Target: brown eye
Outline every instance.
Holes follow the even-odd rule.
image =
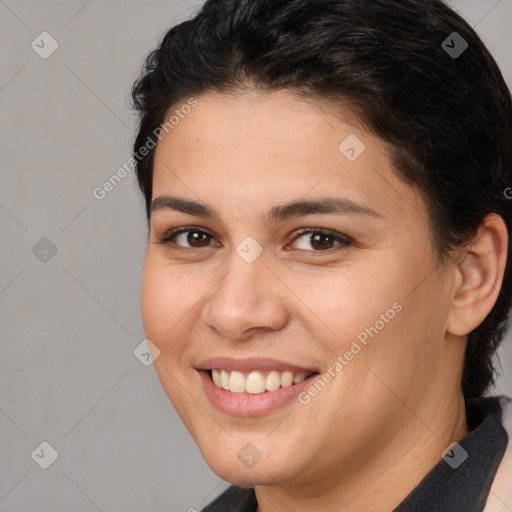
[[[171,232],[164,236],[159,242],[163,244],[171,243],[180,247],[187,248],[201,248],[208,247],[213,237],[208,233],[202,230],[195,228],[185,228]]]
[[[187,231],[188,235],[185,237],[187,242],[193,247],[201,247],[208,246],[211,239],[210,235],[204,232],[200,231]]]
[[[297,247],[301,250],[307,250],[315,249],[311,252],[325,252],[329,250],[334,249],[339,246],[342,247],[346,247],[351,244],[351,240],[336,233],[324,230],[319,228],[307,229],[300,232],[298,236],[294,239],[294,243],[304,237],[305,242],[299,245],[303,247]]]

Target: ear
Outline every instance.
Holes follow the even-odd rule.
[[[464,336],[472,331],[481,324],[493,307],[498,297],[502,283],[507,259],[508,245],[508,235],[506,225],[502,217],[496,214],[489,214],[482,222],[479,228],[475,239],[470,246],[465,248],[454,270],[455,274],[454,285],[451,307],[447,327],[448,333],[459,336]]]

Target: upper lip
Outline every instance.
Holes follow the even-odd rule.
[[[294,373],[318,373],[318,370],[308,367],[304,367],[270,358],[255,357],[242,359],[237,359],[226,357],[213,357],[202,361],[195,367],[199,370],[208,370],[215,369],[219,370],[238,371],[244,373],[255,371],[290,371]]]

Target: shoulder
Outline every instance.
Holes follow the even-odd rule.
[[[214,501],[204,508],[201,512],[256,512],[257,508],[257,503],[253,489],[247,489],[232,485]]]
[[[502,406],[503,414],[503,424],[508,434],[508,445],[496,474],[483,512],[510,512],[512,509],[512,398],[507,396],[501,395],[499,398]]]

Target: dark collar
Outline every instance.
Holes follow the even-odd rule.
[[[495,476],[508,444],[508,435],[503,425],[503,410],[498,396],[476,399],[471,399],[466,402],[466,411],[469,433],[458,444],[467,454],[467,459],[455,469],[446,461],[450,461],[453,466],[457,466],[457,452],[464,453],[458,448],[446,455],[453,456],[452,461],[447,457],[436,465],[394,511],[395,512],[422,512],[426,510],[440,512],[481,512],[484,508]]]
[[[481,512],[484,508],[491,486],[508,443],[508,435],[503,426],[503,408],[500,402],[500,398],[495,396],[468,400],[466,404],[466,411],[469,433],[428,473],[420,483],[401,503],[393,512]],[[202,512],[257,512],[257,503],[254,490],[231,486],[212,503],[202,510]]]

